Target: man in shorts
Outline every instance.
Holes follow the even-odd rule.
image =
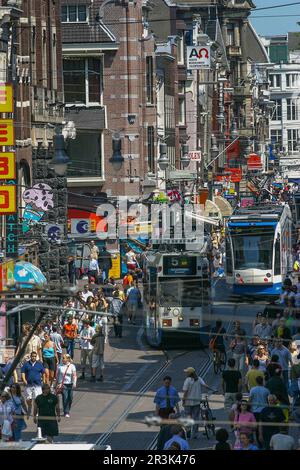
[[[25,386],[25,398],[27,402],[28,411],[27,415],[28,419],[31,413],[32,406],[32,402],[36,397],[42,393],[42,384],[45,371],[43,364],[37,360],[37,352],[32,352],[29,360],[22,366],[21,370],[21,374],[22,380]]]

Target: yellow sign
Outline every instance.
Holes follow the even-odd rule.
[[[11,152],[7,153],[0,153],[0,180],[6,180],[15,179],[16,177],[15,153]]]
[[[14,261],[8,261],[6,264],[6,282],[8,287],[13,285],[14,283]]]
[[[16,206],[16,186],[14,185],[4,185],[0,186],[0,215],[5,215],[12,214],[16,213],[17,209]]]
[[[0,146],[13,146],[15,145],[14,136],[14,122],[12,119],[6,120],[0,119]]]
[[[14,112],[13,105],[13,88],[11,84],[7,84],[1,83],[0,86],[0,113],[12,113]]]
[[[112,267],[109,272],[109,277],[111,277],[115,279],[120,279],[121,275],[121,261],[120,254],[116,254],[115,257],[112,253]]]

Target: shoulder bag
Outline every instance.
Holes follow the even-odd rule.
[[[70,365],[69,363],[64,374],[62,380],[61,384],[58,384],[56,388],[56,395],[62,394],[64,387],[64,382],[66,374]]]

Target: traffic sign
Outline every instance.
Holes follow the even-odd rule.
[[[11,84],[0,83],[0,113],[13,113],[13,88]]]
[[[0,180],[8,180],[15,179],[16,177],[15,153],[11,152],[7,152],[9,153],[0,153]]]
[[[0,215],[4,215],[17,213],[16,212],[17,208],[16,207],[16,186],[14,185],[4,185],[0,186]]]
[[[13,119],[5,120],[0,119],[0,146],[14,146],[15,142],[14,141],[14,123]]]

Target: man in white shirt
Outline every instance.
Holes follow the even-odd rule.
[[[195,420],[195,421],[199,421],[200,411],[200,405],[202,398],[202,387],[215,391],[207,385],[202,378],[197,376],[195,369],[193,367],[189,367],[183,371],[188,375],[183,384],[183,398],[182,403],[184,407],[186,415]],[[191,433],[191,438],[197,438],[198,424],[192,426]]]
[[[83,322],[83,328],[80,334],[80,338],[81,360],[81,367],[82,373],[79,379],[84,380],[85,378],[85,371],[87,359],[89,361],[90,369],[92,366],[92,353],[93,347],[91,343],[91,340],[95,332],[94,328],[91,327],[89,321],[85,320]]]
[[[89,285],[85,285],[84,288],[83,292],[82,293],[82,298],[84,301],[85,302],[87,301],[88,297],[92,296],[93,298],[93,294],[89,289]]]
[[[294,438],[287,433],[287,429],[283,429],[278,433],[273,435],[270,441],[270,449],[273,450],[295,450],[296,448],[296,444]]]
[[[92,277],[97,285],[100,272],[99,266],[98,264],[98,260],[92,257],[92,254],[89,262],[89,266],[88,275],[89,282],[92,282]]]

